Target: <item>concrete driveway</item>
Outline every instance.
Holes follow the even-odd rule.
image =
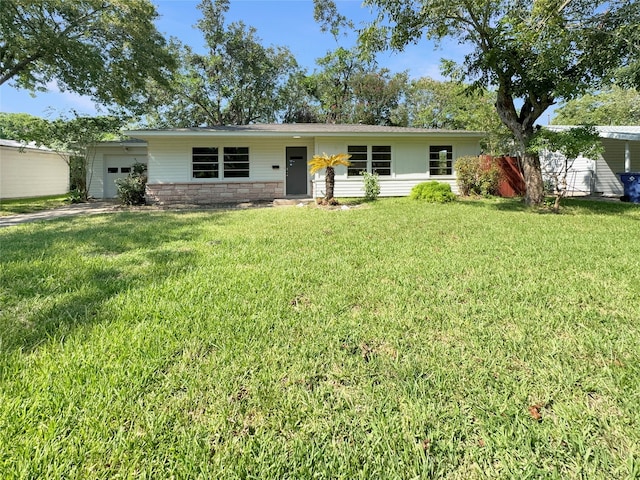
[[[117,210],[117,204],[113,202],[101,201],[75,204],[54,209],[25,214],[20,214],[4,216],[0,216],[0,227],[6,227],[13,226],[24,223],[65,217],[84,214],[96,214],[113,212]]]

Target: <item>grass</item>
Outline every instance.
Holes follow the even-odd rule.
[[[562,215],[533,213],[509,200],[468,201],[438,206],[404,199],[387,199],[346,210],[298,208],[184,212],[126,212],[21,225],[0,230],[1,265],[0,294],[0,470],[2,478],[462,478],[639,478],[640,470],[640,207],[569,200]]]
[[[0,216],[4,216],[16,214],[28,213],[32,213],[68,205],[68,194],[63,195],[59,195],[39,197],[14,199],[4,199],[0,200]]]

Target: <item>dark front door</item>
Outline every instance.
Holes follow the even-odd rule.
[[[307,147],[286,147],[286,195],[307,195]]]

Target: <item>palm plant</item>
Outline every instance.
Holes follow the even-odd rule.
[[[307,163],[311,166],[310,173],[313,174],[325,168],[325,197],[324,199],[326,203],[334,204],[337,203],[333,197],[334,196],[335,176],[335,166],[350,166],[349,159],[351,155],[343,153],[331,155],[324,153],[321,155],[314,155],[313,158]]]

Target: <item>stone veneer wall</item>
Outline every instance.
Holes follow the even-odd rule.
[[[159,184],[146,184],[146,196],[149,203],[165,205],[170,204],[211,204],[241,201],[264,200],[271,200],[284,196],[284,182],[255,182],[233,183],[217,183],[181,183]]]

